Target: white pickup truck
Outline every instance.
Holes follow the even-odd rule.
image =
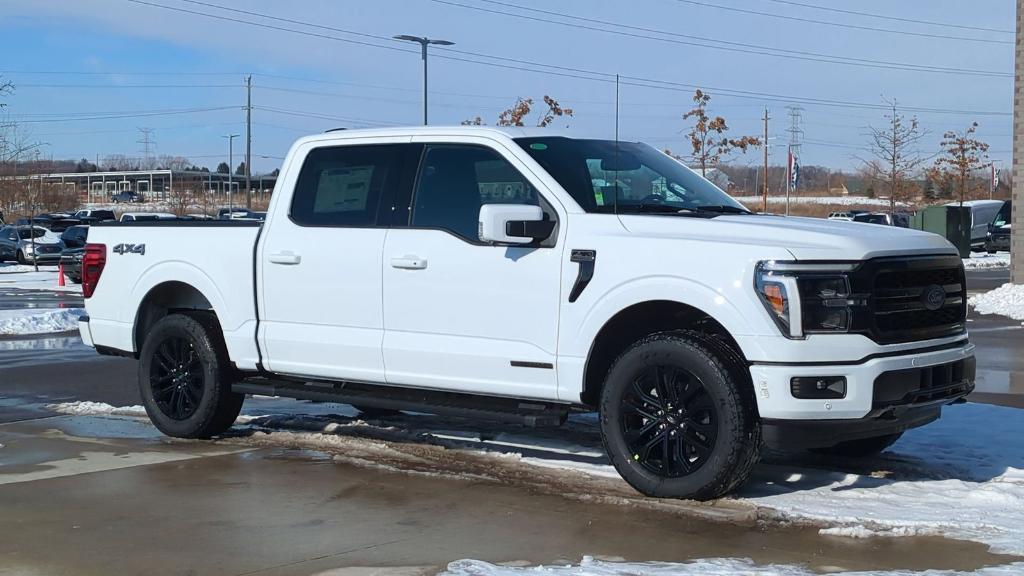
[[[746,480],[764,445],[856,456],[880,452],[908,429],[938,419],[942,405],[961,400],[974,388],[975,358],[966,331],[965,275],[956,250],[938,235],[891,227],[754,214],[676,160],[645,144],[564,137],[549,132],[466,127],[334,131],[297,140],[284,162],[265,221],[136,222],[94,226],[86,248],[82,276],[88,316],[80,321],[82,339],[102,353],[139,358],[139,384],[148,415],[160,430],[172,436],[207,438],[231,427],[247,393],[341,402],[368,409],[460,414],[534,425],[559,425],[572,411],[597,411],[608,457],[626,481],[646,495],[706,499],[725,495]]]

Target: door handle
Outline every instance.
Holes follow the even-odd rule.
[[[391,259],[391,266],[394,268],[415,270],[424,269],[427,267],[427,260],[414,255],[406,255],[402,257],[395,257]]]
[[[271,253],[268,258],[271,263],[287,265],[298,265],[301,261],[301,255],[295,253],[291,251],[283,251],[279,252]]]

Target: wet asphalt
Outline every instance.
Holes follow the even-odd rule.
[[[819,570],[940,569],[970,570],[1010,560],[988,552],[981,545],[933,537],[848,539],[818,535],[816,527],[777,526],[743,509],[728,507],[692,514],[614,503],[563,498],[554,491],[523,485],[405,473],[357,466],[322,452],[217,442],[184,442],[161,437],[144,419],[57,415],[45,405],[85,399],[120,406],[139,404],[135,360],[99,356],[72,335],[35,339],[0,339],[0,574],[312,574],[432,574],[451,561],[464,558],[523,563],[577,563],[583,555],[639,561],[675,561],[711,557],[749,557],[760,563],[798,564]],[[1019,322],[971,315],[971,333],[978,348],[979,382],[975,400],[1023,406],[1024,390],[1024,329]],[[0,289],[0,308],[18,303],[80,306],[69,294],[23,294]],[[986,271],[968,287],[1001,281],[999,275]]]

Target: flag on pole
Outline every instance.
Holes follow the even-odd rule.
[[[994,193],[994,191],[998,188],[999,182],[999,178],[998,173],[995,168],[994,163],[990,165],[991,171],[991,186],[990,190]]]
[[[795,191],[797,188],[799,180],[799,162],[797,157],[790,151],[788,157],[789,191]]]

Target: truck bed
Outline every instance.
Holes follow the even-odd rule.
[[[256,329],[254,251],[262,223],[257,221],[227,220],[193,221],[147,221],[98,224],[90,229],[89,244],[106,244],[106,263],[93,295],[87,302],[91,338],[114,353],[138,353],[140,338],[134,332],[136,318],[146,301],[174,291],[168,289],[185,283],[201,293],[201,299],[176,297],[172,305],[178,309],[200,309],[204,299],[217,315],[230,356],[240,368],[255,368],[259,358],[255,337]]]

